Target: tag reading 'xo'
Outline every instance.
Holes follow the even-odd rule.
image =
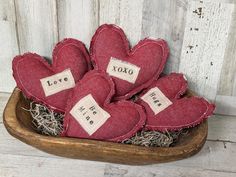
[[[40,79],[41,84],[43,88],[45,95],[45,96],[49,96],[64,90],[72,88],[75,86],[75,82],[72,74],[70,69],[67,69],[61,72],[45,78]]]
[[[123,80],[125,80],[131,83],[135,83],[136,80],[138,76],[140,69],[141,68],[133,64],[111,57],[110,61],[107,67],[107,73],[112,76],[119,78]]]
[[[83,128],[90,136],[100,128],[106,121],[110,116],[111,115],[100,107],[90,93],[89,95],[88,95],[84,97],[78,102],[75,105],[71,110],[70,113],[79,123]]]
[[[161,91],[161,90],[156,87],[155,87],[151,89],[146,93],[146,94],[141,97],[141,99],[147,103],[155,114],[155,115],[162,111],[172,104],[172,103]]]

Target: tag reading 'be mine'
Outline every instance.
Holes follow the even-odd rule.
[[[125,80],[131,83],[135,83],[135,82],[137,78],[139,73],[140,67],[137,66],[133,64],[123,61],[119,60],[115,58],[111,57],[110,61],[107,67],[107,73],[112,76],[119,78],[123,80]]]
[[[49,96],[64,90],[72,88],[75,86],[75,82],[72,74],[70,70],[71,69],[67,69],[61,72],[45,78],[40,79],[41,84],[43,88],[44,92],[46,96]]]
[[[100,128],[106,121],[110,116],[111,115],[100,107],[90,93],[89,95],[88,95],[84,97],[78,102],[75,105],[71,110],[70,113],[79,123],[83,128],[90,136]]]
[[[162,111],[172,104],[172,103],[161,91],[161,90],[156,87],[155,87],[151,89],[148,92],[142,96],[141,99],[145,101],[150,107],[155,114],[155,115]]]

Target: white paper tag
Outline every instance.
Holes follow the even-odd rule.
[[[75,82],[72,74],[70,69],[67,69],[61,72],[45,78],[40,79],[41,84],[43,88],[44,92],[46,96],[49,96],[64,90],[72,88],[75,86]]]
[[[100,128],[106,121],[110,116],[111,115],[100,107],[90,93],[89,95],[88,95],[84,97],[78,102],[76,104],[71,110],[70,113],[79,123],[90,136]]]
[[[110,61],[107,67],[107,73],[112,76],[114,76],[123,80],[125,80],[131,83],[135,83],[136,80],[138,76],[140,69],[141,68],[135,65],[118,59],[112,57],[111,56]]]
[[[141,99],[145,101],[150,107],[155,114],[155,115],[162,111],[172,104],[172,103],[161,91],[161,90],[156,87],[155,87],[151,89],[146,93],[146,94],[141,97]]]

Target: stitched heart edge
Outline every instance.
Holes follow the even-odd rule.
[[[23,83],[22,82],[19,78],[18,70],[18,66],[19,62],[22,62],[22,60],[27,60],[28,57],[32,57],[41,62],[46,68],[54,73],[55,73],[54,69],[53,68],[53,63],[56,63],[57,59],[56,53],[58,53],[62,47],[73,43],[74,45],[78,46],[87,57],[86,57],[88,69],[91,69],[91,66],[88,52],[85,46],[81,41],[71,38],[66,38],[59,42],[58,42],[53,50],[52,55],[53,56],[51,65],[47,62],[45,58],[35,53],[27,52],[21,55],[18,55],[13,58],[12,64],[13,76],[16,82],[17,86],[24,94],[27,98],[43,104],[49,108],[58,112],[64,113],[66,111],[56,107],[55,107],[47,103],[47,101],[34,95],[34,94],[30,92],[25,88]]]
[[[185,125],[171,126],[162,126],[150,125],[146,124],[144,129],[147,130],[158,131],[162,132],[171,131],[177,131],[181,130],[185,128],[189,128],[194,127],[198,125],[203,122],[203,121],[207,119],[212,115],[215,108],[215,105],[210,103],[206,100],[203,98],[199,97],[195,97],[195,98],[199,98],[205,105],[207,109],[205,111],[198,119],[190,123],[184,124]]]
[[[162,55],[163,53],[162,60],[160,66],[161,68],[153,75],[151,79],[129,91],[128,93],[122,96],[118,96],[114,97],[114,100],[123,100],[131,98],[134,95],[142,90],[146,88],[155,80],[156,80],[163,70],[169,54],[169,49],[167,43],[162,39],[157,39],[143,38],[145,39],[139,41],[134,47],[130,49],[129,44],[129,42],[123,30],[119,27],[115,25],[111,24],[103,24],[98,28],[92,38],[90,45],[90,54],[92,62],[94,69],[99,69],[97,62],[98,60],[95,53],[96,47],[94,47],[96,39],[103,30],[111,28],[112,29],[119,33],[123,41],[127,55],[131,55],[134,54],[137,49],[143,46],[148,43],[152,43],[157,44],[162,48]]]
[[[105,100],[104,99],[103,107],[105,107],[108,105],[114,105],[114,104],[118,105],[123,103],[130,104],[133,108],[134,106],[135,110],[139,113],[139,120],[137,124],[127,133],[123,135],[114,138],[108,139],[106,139],[106,141],[119,142],[131,137],[134,135],[135,135],[135,133],[143,128],[146,121],[146,115],[143,108],[139,105],[134,103],[133,102],[124,100],[124,101],[111,102],[112,98],[115,93],[115,85],[111,77],[103,71],[99,70],[94,70],[87,73],[82,80],[79,81],[74,88],[76,88],[77,84],[83,84],[83,81],[87,79],[88,78],[95,76],[93,75],[98,75],[102,77],[106,80],[107,80],[109,85],[110,85],[110,91]],[[63,127],[63,131],[60,136],[66,136],[67,131],[70,123],[70,119],[68,115],[67,117],[67,114],[71,114],[67,111],[64,119]],[[71,100],[72,99],[74,94],[74,89],[69,95],[68,101],[69,100]],[[67,103],[66,110],[68,110],[71,106],[69,105],[69,101]]]

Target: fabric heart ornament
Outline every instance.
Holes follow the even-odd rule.
[[[215,106],[204,99],[203,98],[195,97],[191,97],[189,98],[184,98],[176,100],[173,104],[161,112],[155,115],[151,116],[147,116],[147,123],[145,127],[145,129],[150,130],[165,131],[169,131],[180,130],[184,128],[194,127],[195,126],[199,124],[213,114],[213,113]]]
[[[16,56],[13,60],[13,75],[16,81],[18,88],[29,98],[46,105],[52,109],[62,112],[65,112],[66,103],[69,93],[74,86],[76,82],[80,80],[84,75],[91,68],[90,63],[90,57],[83,43],[77,40],[73,39],[65,39],[57,44],[53,51],[52,62],[51,66],[43,57],[33,53],[27,53],[22,55]]]
[[[78,82],[76,86],[73,90],[67,103],[66,112],[64,120],[64,130],[62,136],[74,137],[119,142],[132,136],[139,130],[143,128],[146,118],[144,111],[142,107],[132,102],[126,101],[120,101],[111,103],[111,99],[115,92],[114,84],[111,78],[105,73],[101,71],[91,71],[86,74],[82,80]]]
[[[180,98],[187,90],[188,87],[187,80],[183,74],[181,73],[171,73],[171,74],[164,76],[153,82],[148,88],[149,89],[144,90],[140,96],[142,97],[145,94],[151,89],[153,89],[157,87],[167,98],[171,100]]]
[[[140,99],[136,102],[141,105],[145,108],[147,117],[147,121],[145,127],[146,130],[165,131],[170,131],[179,130],[185,128],[192,127],[200,123],[205,119],[212,115],[215,107],[214,104],[210,104],[209,102],[202,98],[197,97],[183,98],[181,97],[185,92],[187,88],[187,82],[182,74],[173,73],[158,80],[153,83],[140,97]]]
[[[160,74],[163,70],[169,53],[169,50],[167,44],[164,40],[160,39],[155,40],[146,38],[138,43],[134,48],[130,49],[129,47],[129,43],[122,29],[114,25],[104,24],[98,28],[95,34],[92,39],[90,47],[91,58],[93,62],[95,69],[106,71],[113,79],[115,84],[116,89],[115,100],[127,99],[131,97],[135,94],[139,92],[143,89],[148,87]]]

